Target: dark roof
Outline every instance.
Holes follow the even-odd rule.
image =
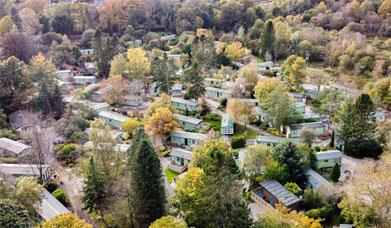
[[[298,197],[288,190],[278,182],[275,180],[268,180],[260,183],[260,185],[272,195],[281,203],[285,206],[288,207],[300,201]]]

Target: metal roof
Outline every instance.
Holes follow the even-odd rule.
[[[288,207],[300,201],[298,197],[288,190],[278,182],[275,180],[268,180],[260,183],[260,185],[276,198],[277,198],[279,202],[281,202],[284,206]]]
[[[306,174],[308,177],[308,182],[314,189],[329,188],[333,187],[333,185],[322,176],[318,173],[316,172],[312,169],[308,169],[306,173]]]
[[[111,106],[108,103],[104,102],[88,102],[86,103],[88,107],[94,110],[98,110],[104,108],[108,108]]]
[[[182,149],[178,148],[173,148],[170,154],[170,156],[172,156],[186,159],[187,160],[191,160],[192,158],[192,152]]]
[[[182,84],[177,83],[172,86],[172,90],[177,90],[182,91],[182,86],[183,88]]]
[[[327,150],[329,151],[324,151],[318,152],[317,151],[316,156],[318,160],[322,160],[337,159],[342,158],[342,152],[338,150]]]
[[[24,110],[18,110],[8,115],[8,118],[13,129],[18,129],[29,125],[27,120],[26,116],[28,113],[28,111]]]
[[[312,123],[307,123],[295,124],[289,125],[289,128],[293,130],[295,130],[300,129],[304,127],[311,128],[324,128],[325,126],[326,125],[322,122],[310,122]]]
[[[89,79],[87,80],[91,79],[95,80],[97,78],[94,76],[75,76],[72,78],[77,79]]]
[[[220,92],[223,93],[230,94],[230,91],[228,90],[218,88],[214,87],[206,87],[205,90],[208,91]]]
[[[2,137],[1,139],[0,137],[0,149],[3,149],[11,152],[18,155],[27,149],[31,148],[31,147],[23,143],[9,139],[9,138]]]
[[[100,113],[99,111],[99,116],[102,117],[103,117],[119,121],[121,122],[126,120],[127,119],[129,118],[121,114],[115,112],[105,111],[101,111]]]
[[[1,172],[12,175],[23,176],[34,176],[39,174],[39,170],[36,164],[0,164],[0,172]],[[44,174],[49,167],[50,169],[50,165],[42,165],[43,171]]]
[[[45,189],[43,189],[43,196],[41,204],[39,207],[38,212],[44,220],[48,220],[58,215],[70,212],[66,207],[62,204],[49,192]]]
[[[267,112],[259,107],[255,107],[254,110],[255,113],[261,116],[267,116],[268,115]]]
[[[207,135],[203,134],[189,132],[181,131],[175,131],[171,132],[170,136],[173,136],[185,138],[198,140],[202,140],[206,139]]]
[[[172,102],[186,104],[192,106],[197,106],[197,103],[193,101],[184,99],[183,98],[173,97],[171,99]]]
[[[284,141],[288,141],[294,143],[299,143],[300,141],[296,139],[288,138],[284,137],[270,136],[266,136],[260,135],[258,136],[257,136],[256,140],[259,144],[259,142],[274,143],[279,143]]]
[[[203,120],[187,116],[179,114],[173,114],[174,119],[181,121],[190,123],[198,125],[199,123],[203,122]]]
[[[223,115],[222,118],[221,127],[228,128],[226,127],[232,128],[234,127],[233,120],[227,115]]]

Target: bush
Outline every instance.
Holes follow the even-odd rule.
[[[58,186],[55,182],[51,181],[47,182],[44,183],[44,188],[45,188],[51,193],[53,193],[56,189],[57,191]]]
[[[87,141],[87,136],[81,131],[76,131],[74,132],[73,132],[69,138],[69,140],[71,143],[82,144]]]
[[[305,190],[304,193],[302,201],[302,205],[305,209],[309,210],[310,209],[318,208],[323,206],[323,200],[319,192],[312,190]]]
[[[236,135],[232,137],[232,141],[231,144],[233,149],[244,148],[246,144],[246,136],[244,135]]]
[[[329,220],[332,218],[333,214],[333,208],[331,204],[325,204],[324,206],[319,208],[313,209],[310,210],[305,213],[309,218],[315,218],[315,219],[319,218],[327,220]]]
[[[224,98],[220,100],[220,105],[225,108],[227,104],[227,100],[228,99]]]
[[[0,129],[0,137],[5,137],[16,141],[19,140],[19,136],[17,134],[15,130],[9,129]]]
[[[315,146],[314,149],[316,152],[320,152],[321,150],[322,149],[318,146]]]
[[[59,188],[55,190],[52,194],[55,198],[61,202],[64,206],[69,206],[69,200],[64,191],[60,188]]]
[[[76,126],[82,131],[83,131],[87,128],[88,128],[90,124],[86,119],[82,118],[75,118],[77,119],[73,119],[71,122],[72,124]]]
[[[301,190],[297,184],[293,182],[289,182],[287,183],[283,186],[297,196],[300,194]]]
[[[58,159],[66,162],[66,164],[69,164],[74,163],[79,156],[78,145],[71,143],[72,144],[62,145],[60,148],[60,149],[55,152],[56,156]]]

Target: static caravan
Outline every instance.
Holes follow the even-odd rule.
[[[90,56],[94,53],[94,49],[80,49],[80,54],[81,52],[82,56]]]
[[[207,135],[203,134],[189,132],[181,131],[172,131],[170,135],[170,139],[171,143],[181,146],[185,146],[192,147],[200,143],[206,139]]]
[[[182,84],[177,83],[173,85],[171,90],[172,96],[177,97],[181,97],[183,95],[182,92],[183,88]]]
[[[326,151],[322,151],[315,154],[317,158],[317,166],[319,169],[323,169],[323,168],[327,169],[331,169],[336,164],[337,164],[341,165],[342,161],[342,152],[338,150],[330,150]]]
[[[233,135],[234,133],[234,123],[232,119],[227,115],[223,115],[222,117],[221,128],[221,134],[224,135]]]
[[[209,97],[216,100],[227,99],[229,99],[231,96],[230,91],[228,90],[218,88],[214,87],[206,87],[205,90],[205,94]]]
[[[74,81],[74,84],[77,85],[87,85],[96,83],[97,80],[95,76],[75,76],[73,77]]]
[[[304,128],[312,129],[316,136],[323,135],[326,133],[326,127],[324,123],[322,122],[313,122],[311,123],[293,124],[287,127],[287,132],[286,136],[289,138],[297,138],[301,136],[301,130]]]
[[[295,144],[298,144],[300,141],[296,139],[292,139],[288,138],[273,136],[267,136],[259,135],[258,137],[257,135],[256,141],[258,144],[262,144],[272,148],[278,145],[283,142],[287,141],[291,142]]]
[[[73,77],[73,72],[70,70],[60,70],[56,71],[56,72],[59,77],[59,79],[66,82],[67,81],[71,78]]]
[[[31,147],[25,144],[8,138],[3,137],[1,138],[0,139],[0,155],[8,157],[16,157],[22,154],[28,153],[31,149]]]
[[[179,123],[184,130],[191,131],[196,131],[202,128],[203,126],[203,120],[187,116],[179,114],[174,114],[173,116],[175,120]]]
[[[208,87],[212,87],[221,88],[223,83],[223,80],[222,79],[212,78],[205,78],[204,81],[205,81],[205,85]]]
[[[137,106],[141,105],[142,101],[142,98],[138,96],[126,96],[125,99],[124,104],[130,106]]]
[[[105,111],[101,111],[99,114],[99,118],[103,120],[109,125],[116,128],[121,128],[121,124],[127,119],[129,118],[125,116],[115,112]]]
[[[197,102],[176,97],[172,97],[171,99],[173,107],[179,110],[186,111],[196,111],[197,106]]]
[[[184,172],[187,168],[192,158],[192,153],[193,152],[178,148],[173,148],[170,154],[170,163],[168,166],[168,168],[172,171],[179,173],[180,173]]]

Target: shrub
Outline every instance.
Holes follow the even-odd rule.
[[[323,200],[319,192],[312,190],[305,190],[303,195],[302,204],[305,209],[309,209],[318,208],[323,206]]]
[[[9,129],[0,129],[0,137],[5,137],[16,141],[19,140],[19,136],[17,134],[15,130]]]
[[[87,140],[87,136],[81,131],[77,131],[73,132],[69,138],[69,140],[72,144],[73,143],[81,144]]]
[[[47,182],[45,182],[44,187],[45,188],[51,193],[53,193],[56,189],[57,191],[58,186],[55,182],[51,181]]]
[[[245,147],[246,143],[246,139],[245,135],[236,135],[232,137],[232,141],[231,144],[233,149],[236,149]]]
[[[330,220],[332,218],[333,214],[333,209],[332,205],[327,203],[322,207],[310,210],[305,213],[309,218],[321,218],[326,220]]]
[[[55,198],[61,202],[64,206],[69,206],[69,200],[64,191],[60,188],[59,188],[55,190],[52,194]]]
[[[287,183],[283,186],[294,194],[298,196],[300,194],[301,190],[297,184],[293,182],[289,182]]]
[[[314,149],[316,152],[320,152],[321,150],[322,149],[318,146],[315,146]]]
[[[220,105],[225,108],[227,104],[227,100],[228,99],[224,98],[220,100]]]
[[[57,151],[56,152],[56,156],[58,159],[66,162],[66,164],[70,164],[75,162],[75,161],[79,156],[78,146],[75,144],[71,143],[71,144],[64,145]]]
[[[72,120],[71,123],[76,126],[82,131],[83,131],[87,128],[88,128],[90,124],[89,123],[86,119],[82,118],[76,118]]]

